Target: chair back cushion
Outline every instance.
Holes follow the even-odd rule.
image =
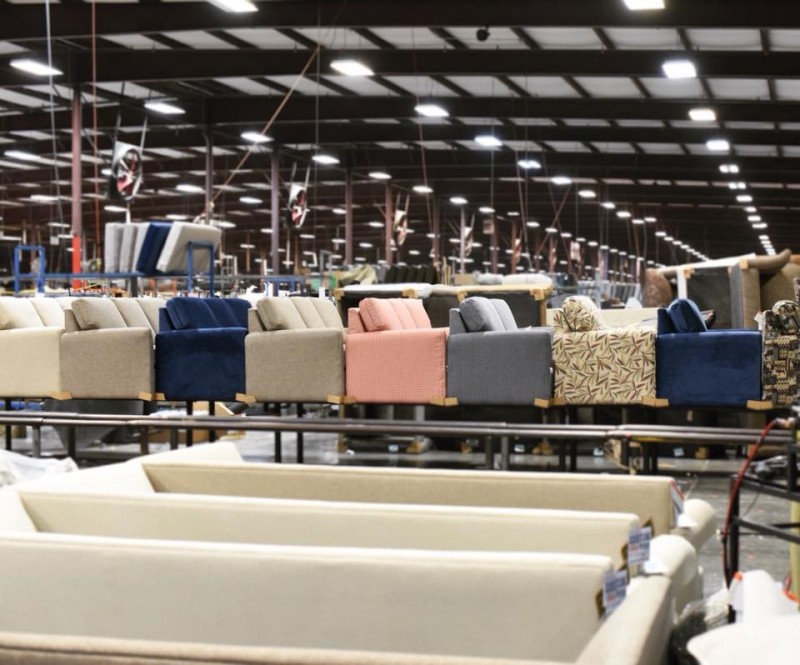
[[[219,321],[214,314],[206,299],[190,297],[175,297],[166,302],[166,310],[173,327],[177,330],[218,328],[222,327]]]
[[[689,299],[677,299],[666,309],[676,333],[689,333],[706,332],[707,328],[702,315],[695,302]]]
[[[467,330],[469,332],[490,332],[505,331],[505,325],[500,315],[489,299],[484,297],[472,297],[465,300],[461,303],[459,308]]]
[[[463,318],[459,309],[457,308],[451,308],[449,311],[449,329],[450,335],[463,334],[468,332]]]
[[[344,328],[341,318],[335,304],[330,300],[322,298],[309,298],[309,300],[317,310],[324,323],[326,328],[338,329],[340,330]]]
[[[117,298],[112,301],[117,308],[128,328],[146,328],[153,331],[153,329],[148,318],[137,300],[132,298]]]
[[[71,308],[81,330],[89,330],[123,328],[127,328],[126,322],[111,299],[87,297],[88,298],[79,298],[74,301]]]
[[[26,298],[6,297],[0,297],[0,329],[4,330],[8,329],[31,328],[41,328],[45,325],[30,299]]]
[[[428,316],[421,301],[414,299],[392,298],[365,298],[359,304],[359,312],[367,332],[376,332],[389,330],[428,329],[432,327]]]
[[[250,308],[250,303],[246,300],[235,298],[215,298],[206,298],[206,302],[211,309],[214,315],[222,327],[247,327],[247,313]]]
[[[569,330],[573,332],[587,332],[607,329],[601,313],[594,301],[585,296],[571,296],[565,300],[562,306],[562,317]]]
[[[261,299],[257,303],[257,310],[266,331],[283,330],[293,330],[308,329],[306,323],[291,298],[285,297],[269,297]]]
[[[167,300],[153,297],[141,297],[136,299],[137,302],[141,308],[154,332],[159,332],[159,319],[161,310],[165,309]]]
[[[30,299],[32,303],[43,323],[47,327],[64,328],[65,322],[64,310],[56,298],[46,297],[37,297]]]

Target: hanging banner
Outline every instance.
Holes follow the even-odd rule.
[[[464,256],[468,257],[471,255],[473,247],[472,245],[474,241],[474,229],[472,225],[464,228],[464,235],[462,241],[464,252]],[[473,222],[474,224],[474,217]]]
[[[515,266],[519,263],[521,257],[522,251],[522,238],[516,238],[512,250],[512,256],[513,262]]]
[[[286,216],[287,226],[291,229],[297,229],[301,228],[306,218],[308,211],[306,186],[294,183],[290,185],[290,192],[287,218]]]
[[[143,180],[143,162],[140,148],[131,144],[120,142],[116,142],[114,147],[109,185],[109,198],[132,201],[138,192]]]

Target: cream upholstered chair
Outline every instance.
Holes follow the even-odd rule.
[[[257,301],[256,308],[249,311],[249,333],[245,340],[246,380],[246,392],[253,400],[265,402],[319,403],[328,401],[329,397],[344,395],[344,328],[335,306],[326,299],[303,297],[269,297]]]
[[[637,404],[656,397],[655,343],[657,330],[639,326],[607,328],[601,313],[591,299],[581,296],[574,296],[566,299],[561,310],[554,315],[553,363],[555,372],[554,398],[563,400],[568,404]]]
[[[348,312],[348,337],[346,349],[346,374],[347,396],[363,403],[408,404],[426,404],[443,400],[446,396],[446,343],[448,332],[445,328],[433,328],[421,302],[415,299],[390,299],[366,298]]]

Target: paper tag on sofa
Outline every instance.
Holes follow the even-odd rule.
[[[673,504],[674,518],[674,524],[677,524],[680,516],[684,511],[684,497],[679,487],[673,479],[671,482],[671,496]]]
[[[605,575],[603,587],[603,606],[605,610],[605,615],[608,616],[623,602],[626,596],[627,582],[627,571],[623,570],[608,573]]]
[[[646,563],[650,558],[650,546],[652,535],[652,531],[651,527],[646,527],[639,529],[635,529],[630,532],[628,542],[628,565],[640,565]]]

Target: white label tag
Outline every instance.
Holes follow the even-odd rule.
[[[607,573],[604,579],[603,590],[603,606],[608,617],[624,600],[626,596],[627,580],[627,572],[623,570]]]
[[[671,483],[671,495],[673,504],[674,520],[674,524],[677,525],[681,514],[684,512],[684,498],[682,493],[674,479]]]
[[[629,536],[628,543],[628,565],[640,565],[646,563],[650,558],[650,546],[652,534],[652,527],[644,527],[644,528],[632,530]]]

